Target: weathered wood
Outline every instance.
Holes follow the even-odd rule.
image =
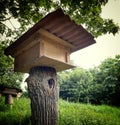
[[[14,52],[15,53],[14,56],[15,57],[14,68],[15,71],[25,72],[29,72],[29,71],[32,67],[39,66],[46,66],[53,67],[57,70],[55,71],[60,71],[68,69],[74,67],[71,65],[70,67],[70,54],[71,48],[65,44],[58,42],[59,41],[43,34],[37,33],[36,36],[36,38],[32,37],[26,40],[27,45],[23,46],[23,44],[19,44],[21,45],[17,47]],[[40,63],[44,60],[42,59],[45,58],[43,63]],[[55,62],[55,61],[60,63],[61,64],[55,63]],[[48,63],[48,58],[49,60],[50,63]]]
[[[53,67],[57,70],[55,71],[62,71],[66,69],[74,68],[76,66],[70,65],[72,64],[65,63],[55,59],[47,57],[48,56],[41,56],[43,57],[34,59],[32,63],[31,62],[28,64],[23,63],[25,64],[21,67],[21,64],[20,63],[16,65],[18,66],[14,68],[16,69],[13,70],[17,71],[21,72],[21,71],[25,73],[28,72],[29,72],[30,67],[34,67],[39,65],[40,66],[46,66]],[[21,58],[21,62],[22,64],[22,60]]]
[[[2,97],[2,94],[0,92],[0,97]]]
[[[13,98],[11,94],[7,94],[5,97],[5,104],[13,104]]]
[[[9,95],[10,94],[16,97],[18,92],[16,89],[7,88],[3,88],[5,89],[1,92],[4,94],[8,94]]]
[[[62,39],[59,37],[58,37],[55,35],[42,28],[40,28],[38,32],[43,35],[47,37],[53,41],[53,40],[63,45],[72,49],[76,48],[75,47],[74,45],[68,42],[63,39]]]
[[[32,125],[58,125],[58,92],[58,85],[57,81],[56,70],[54,68],[50,67],[35,67],[30,70],[29,76],[26,80],[27,82],[29,95],[31,100],[31,110],[32,114],[31,119]]]

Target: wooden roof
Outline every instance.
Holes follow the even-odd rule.
[[[0,85],[0,93],[4,95],[9,94],[14,95],[12,96],[17,96],[18,93],[22,93],[22,90],[17,88],[12,87],[14,88],[10,87],[8,87],[1,85]]]
[[[17,92],[22,92],[22,90],[14,87],[9,87],[2,85],[0,85],[0,91],[4,91],[5,89],[9,89],[13,90],[13,89]]]
[[[59,9],[55,11],[51,13],[50,13],[42,19],[30,29],[17,40],[11,45],[7,48],[5,50],[5,54],[8,55],[14,55],[14,49],[22,43],[27,39],[33,34],[39,30],[41,29],[55,36],[60,39],[65,41],[68,44],[74,47],[71,48],[71,52],[74,52],[78,50],[88,46],[94,43],[95,43],[94,37],[84,29],[81,25],[77,25],[75,22],[70,19],[68,15],[65,15],[61,9]]]

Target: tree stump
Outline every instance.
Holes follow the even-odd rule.
[[[59,92],[57,80],[56,71],[54,68],[50,67],[34,67],[33,69],[32,67],[29,73],[29,77],[25,80],[27,81],[29,95],[31,100],[31,110],[32,114],[31,119],[31,124],[34,125],[58,125],[58,94]]]

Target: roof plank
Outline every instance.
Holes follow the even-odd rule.
[[[17,40],[7,48],[5,50],[5,54],[8,55],[13,55],[14,51],[15,48],[21,44],[25,42],[25,40],[29,38],[30,36],[39,31],[42,33],[41,31],[48,33],[46,34],[52,34],[49,36],[53,36],[52,35],[58,39],[56,40],[58,40],[66,45],[67,45],[72,48],[71,51],[72,52],[74,52],[78,50],[86,47],[90,45],[95,43],[94,37],[84,29],[81,25],[77,25],[74,21],[70,19],[70,17],[63,12],[62,9],[59,9],[55,11],[50,13],[42,19],[36,24],[25,33]],[[82,43],[80,42],[83,41]]]

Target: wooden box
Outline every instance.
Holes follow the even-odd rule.
[[[35,66],[48,66],[53,67],[58,71],[60,71],[68,69],[73,67],[74,66],[70,65],[70,49],[74,47],[70,44],[52,34],[43,29],[40,29],[39,31],[35,33],[30,37],[23,42],[18,47],[17,45],[14,51],[15,65],[15,71],[24,72],[29,72],[30,68],[34,67]]]

